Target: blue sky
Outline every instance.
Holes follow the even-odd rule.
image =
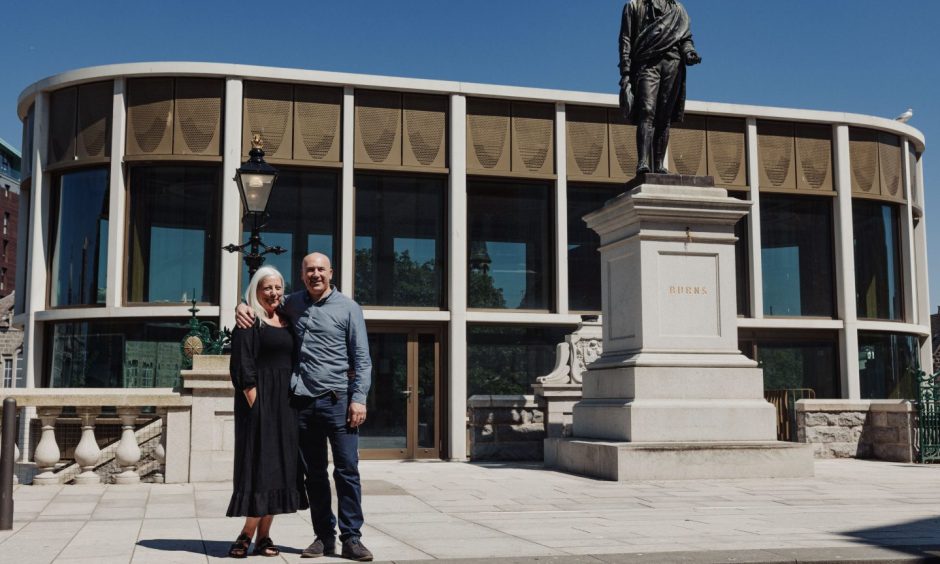
[[[231,2],[166,0],[158,3],[103,0],[92,2],[11,2],[5,7],[4,80],[0,81],[0,137],[19,148],[22,129],[15,112],[18,94],[30,83],[61,71],[109,63],[170,60],[224,62],[615,93],[617,86],[616,39],[622,2],[606,0],[379,0]],[[940,52],[936,40],[940,2],[928,0],[685,0],[703,65],[690,70],[689,99],[840,111],[892,117],[913,106],[915,115],[910,124],[925,133],[928,146],[924,161],[927,192],[927,214],[932,310],[940,304],[940,199],[933,190],[935,156],[931,144],[940,140]]]

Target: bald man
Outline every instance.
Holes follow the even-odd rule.
[[[290,293],[281,309],[291,322],[295,333],[296,363],[291,382],[292,404],[296,410],[300,439],[300,452],[305,474],[305,485],[309,500],[315,541],[302,552],[302,557],[309,558],[336,554],[336,527],[338,523],[343,557],[358,561],[372,561],[373,555],[360,541],[363,522],[360,477],[358,467],[358,428],[366,419],[366,401],[371,381],[372,366],[368,346],[368,337],[361,308],[355,301],[339,292],[331,283],[333,273],[329,258],[321,253],[311,253],[302,260],[302,277],[306,290]],[[327,442],[332,450],[339,516],[338,521],[331,508],[331,492],[328,474]],[[236,312],[239,326],[253,321],[247,308],[240,305]]]

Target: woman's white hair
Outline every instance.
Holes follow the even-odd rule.
[[[264,279],[272,276],[280,279],[283,288],[284,280],[282,275],[276,268],[269,266],[263,266],[256,271],[249,284],[244,297],[246,302],[258,318],[263,320],[268,318],[267,311],[263,308],[257,297],[257,289],[259,285]]]

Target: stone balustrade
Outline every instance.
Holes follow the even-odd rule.
[[[116,448],[115,457],[121,471],[111,477],[114,482],[120,484],[139,483],[138,463],[141,459],[141,452],[135,432],[135,424],[144,407],[154,407],[158,416],[162,418],[162,429],[167,429],[167,415],[172,410],[189,410],[192,402],[190,397],[168,388],[154,389],[120,389],[56,388],[52,389],[20,389],[0,390],[0,405],[6,397],[16,398],[18,411],[30,407],[35,408],[41,424],[41,436],[33,454],[33,461],[39,470],[32,480],[33,485],[58,485],[68,478],[56,473],[61,457],[61,449],[56,437],[56,422],[65,407],[74,407],[81,422],[81,438],[74,452],[74,458],[81,471],[74,479],[75,484],[97,484],[102,480],[95,471],[101,461],[101,451],[95,436],[95,427],[104,407],[115,407],[122,426],[121,438]],[[162,432],[159,445],[153,454],[161,466],[165,465],[166,432]]]

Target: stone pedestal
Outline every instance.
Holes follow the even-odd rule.
[[[603,355],[583,374],[583,398],[573,409],[573,438],[545,440],[545,461],[548,466],[612,480],[808,476],[813,474],[813,458],[810,446],[776,442],[775,409],[763,399],[762,371],[737,350],[734,226],[748,211],[751,203],[728,197],[725,189],[715,188],[710,178],[646,174],[627,191],[584,219],[601,237],[603,332]]]
[[[193,369],[181,371],[184,393],[192,398],[191,418],[188,427],[190,432],[188,444],[189,450],[188,482],[210,482],[231,481],[234,463],[234,391],[229,370],[229,355],[195,355],[193,359]],[[166,482],[172,483],[181,479],[178,469],[171,467],[171,459],[176,456],[174,443],[167,441],[170,449],[166,454]],[[176,417],[170,411],[168,427],[173,428]]]

